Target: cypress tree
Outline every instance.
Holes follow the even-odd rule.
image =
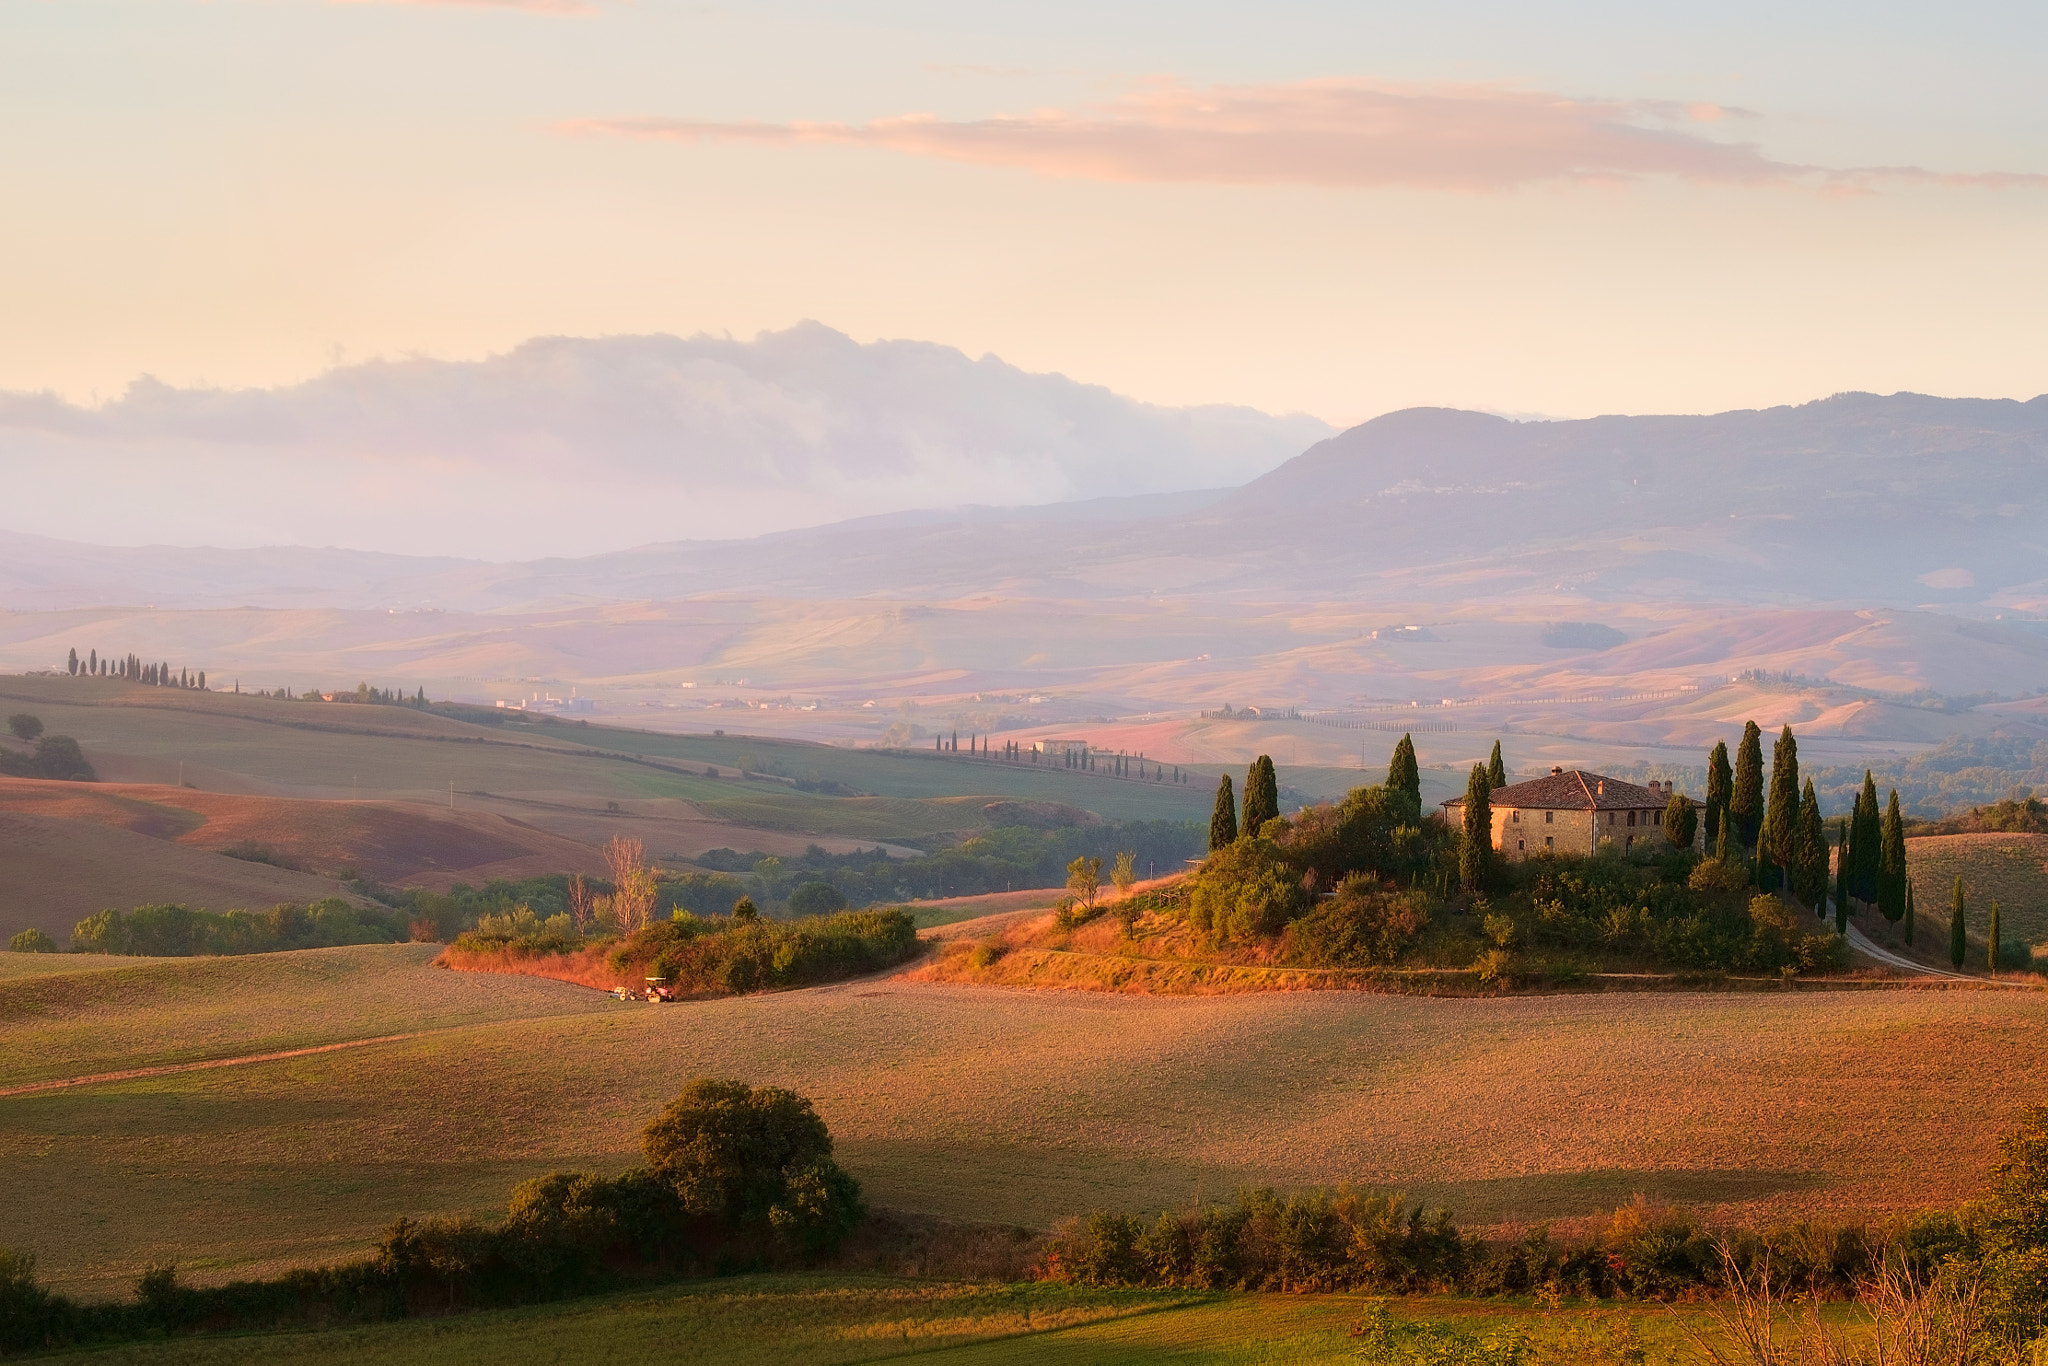
[[[1793,866],[1795,894],[1800,904],[1812,907],[1817,918],[1825,914],[1829,870],[1828,845],[1813,781],[1807,778],[1799,804],[1794,843],[1796,861]]]
[[[1882,862],[1882,821],[1873,775],[1866,769],[1865,783],[1857,798],[1852,821],[1855,827],[1854,844],[1856,857],[1853,872],[1855,897],[1867,903],[1876,903],[1879,898],[1879,885]]]
[[[2001,920],[1999,903],[1995,900],[1991,904],[1988,927],[1987,969],[1994,974],[2000,969],[2000,944]]]
[[[1773,893],[1780,891],[1779,871],[1772,860],[1767,841],[1758,841],[1753,872],[1754,885],[1762,892]]]
[[[1773,761],[1769,785],[1769,799],[1759,845],[1768,846],[1773,864],[1788,875],[1788,881],[1799,872],[1797,841],[1800,812],[1800,795],[1796,741],[1788,724],[1774,745]]]
[[[1488,781],[1492,789],[1498,789],[1508,785],[1500,743],[1495,740],[1487,768]]]
[[[1848,885],[1849,866],[1849,827],[1847,818],[1840,818],[1838,822],[1839,837],[1836,858],[1836,888],[1835,893],[1837,934],[1846,935],[1849,912]]]
[[[1903,923],[1903,933],[1904,941],[1909,947],[1913,945],[1915,926],[1915,902],[1913,886],[1909,879],[1906,885],[1905,907]]]
[[[1879,909],[1887,920],[1896,923],[1904,913],[1905,891],[1907,885],[1905,844],[1900,806],[1896,789],[1892,789],[1883,822],[1880,840],[1878,884],[1877,888]]]
[[[1243,797],[1243,816],[1239,826],[1246,836],[1256,836],[1267,822],[1279,816],[1276,772],[1269,755],[1260,755],[1248,771]]]
[[[75,648],[69,650],[68,663],[68,671],[70,675],[75,676],[79,673],[79,660]]]
[[[1763,776],[1759,729],[1753,721],[1747,721],[1738,747],[1736,763],[1729,801],[1738,837],[1745,849],[1755,847],[1763,820]]]
[[[1736,833],[1734,827],[1734,818],[1731,811],[1723,808],[1718,835],[1717,857],[1723,864],[1733,862],[1736,857]]]
[[[1668,841],[1675,847],[1681,849],[1691,849],[1697,835],[1698,817],[1695,806],[1688,797],[1674,792],[1667,804],[1662,816],[1662,826]]]
[[[102,672],[95,647],[89,651],[88,674],[97,674]]]
[[[1419,769],[1411,734],[1404,734],[1394,750],[1390,764],[1387,785],[1389,789],[1405,794],[1416,812],[1420,813],[1420,788]]]
[[[1475,763],[1470,773],[1464,806],[1460,858],[1461,885],[1467,893],[1476,893],[1484,888],[1490,867],[1492,847],[1490,796],[1491,785],[1484,767]]]
[[[1966,955],[1966,921],[1965,890],[1962,878],[1958,876],[1955,880],[1952,893],[1949,954],[1953,966],[1959,970],[1963,967]]]
[[[1708,756],[1705,813],[1706,828],[1710,839],[1719,838],[1722,826],[1722,817],[1728,808],[1732,786],[1732,775],[1725,741],[1718,741]]]
[[[1238,833],[1235,799],[1230,776],[1226,773],[1220,777],[1210,823],[1208,846],[1212,853],[1235,843]]]

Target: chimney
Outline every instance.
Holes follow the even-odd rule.
[[[1558,776],[1564,772],[1560,766],[1554,766],[1551,771],[1552,776]]]
[[[1596,795],[1604,796],[1604,779],[1596,781]]]

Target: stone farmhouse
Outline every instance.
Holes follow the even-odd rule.
[[[1595,853],[1601,838],[1612,838],[1617,849],[1627,852],[1639,839],[1663,842],[1662,814],[1674,790],[1670,782],[1641,785],[1578,770],[1553,769],[1548,776],[1500,787],[1490,794],[1494,848],[1504,858],[1518,861],[1543,850],[1584,855]],[[1453,823],[1462,822],[1463,796],[1442,803]]]

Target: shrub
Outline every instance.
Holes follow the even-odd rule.
[[[1306,965],[1321,967],[1362,967],[1392,964],[1412,943],[1429,920],[1427,896],[1418,892],[1401,893],[1383,889],[1366,875],[1352,874],[1339,885],[1336,896],[1320,901],[1288,927],[1287,956]]]
[[[1303,899],[1299,877],[1283,859],[1276,844],[1263,838],[1242,838],[1211,856],[1193,877],[1189,897],[1189,919],[1192,926],[1215,942],[1243,941],[1278,932],[1299,911]]]
[[[690,1084],[646,1130],[642,1148],[650,1169],[673,1188],[685,1213],[716,1220],[730,1236],[770,1235],[811,1256],[829,1254],[865,1215],[858,1187],[832,1160],[829,1131],[806,1099],[777,1088],[753,1088],[733,1080],[702,1078]]]
[[[32,927],[19,932],[10,939],[9,950],[16,953],[54,953],[57,947],[54,941],[45,931]]]
[[[521,905],[508,912],[482,915],[474,927],[456,939],[455,948],[473,952],[507,952],[520,955],[569,952],[582,946],[584,937],[576,931],[569,914],[558,914],[542,919],[529,907]]]
[[[18,739],[25,742],[33,741],[43,733],[44,726],[40,719],[31,714],[17,713],[9,716],[7,722],[10,732]]]

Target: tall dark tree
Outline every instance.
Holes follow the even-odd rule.
[[[1492,788],[1496,790],[1507,785],[1506,772],[1500,743],[1497,739],[1493,745],[1487,768],[1488,779]]]
[[[1987,967],[1989,972],[1996,974],[2001,967],[2000,956],[2001,915],[1999,903],[1993,899],[1990,909],[1988,923]]]
[[[1760,730],[1753,721],[1747,721],[1739,744],[1729,801],[1739,839],[1745,848],[1754,848],[1760,833],[1764,812],[1764,796]]]
[[[1752,872],[1755,885],[1761,892],[1774,893],[1782,891],[1780,871],[1772,859],[1767,841],[1760,840],[1757,846],[1755,861]]]
[[[1681,849],[1691,849],[1697,835],[1698,823],[1697,809],[1691,799],[1682,794],[1673,792],[1662,815],[1662,826],[1668,841],[1674,846]]]
[[[1420,787],[1419,768],[1411,734],[1404,734],[1395,747],[1390,764],[1387,782],[1388,789],[1405,794],[1418,815],[1420,811]]]
[[[1839,818],[1836,860],[1835,901],[1837,934],[1846,935],[1849,913],[1849,824],[1847,818]]]
[[[1722,812],[1715,853],[1719,861],[1725,864],[1735,862],[1738,858],[1738,838],[1734,826],[1734,818],[1731,810],[1724,808]]]
[[[1864,784],[1856,799],[1852,816],[1854,860],[1852,871],[1853,893],[1857,900],[1875,904],[1879,898],[1879,885],[1882,862],[1882,818],[1873,777],[1867,769]]]
[[[1464,806],[1460,856],[1460,875],[1462,888],[1469,893],[1483,890],[1489,875],[1493,851],[1490,797],[1491,785],[1484,767],[1475,763],[1470,773]]]
[[[70,675],[74,676],[78,675],[80,662],[76,650],[73,648],[69,650],[67,668]]]
[[[102,672],[96,648],[92,648],[89,652],[87,673],[96,674]]]
[[[1725,741],[1718,741],[1708,756],[1705,804],[1705,822],[1710,840],[1717,839],[1721,829],[1723,813],[1728,810],[1733,780]]]
[[[1226,773],[1220,777],[1209,827],[1208,847],[1212,853],[1233,844],[1238,836],[1238,828],[1235,797],[1230,776]]]
[[[1269,755],[1260,755],[1248,769],[1243,796],[1243,812],[1239,828],[1246,836],[1257,836],[1267,822],[1279,816],[1276,772]]]
[[[1896,789],[1892,789],[1883,822],[1880,841],[1877,898],[1879,908],[1886,920],[1896,924],[1904,914],[1907,883],[1906,852],[1901,811]]]
[[[1767,848],[1773,864],[1790,875],[1796,875],[1799,867],[1797,843],[1800,803],[1800,794],[1796,740],[1787,724],[1775,744],[1769,786],[1769,798],[1759,844],[1760,849]]]
[[[1966,955],[1966,899],[1963,879],[1958,875],[1953,884],[1950,924],[1949,954],[1953,966],[1959,970],[1963,967]]]
[[[1913,885],[1909,879],[1906,886],[1905,907],[1903,926],[1903,941],[1910,947],[1914,944],[1915,924],[1915,899]]]
[[[1827,898],[1829,867],[1829,848],[1815,788],[1809,777],[1805,782],[1799,805],[1794,842],[1793,884],[1796,898],[1802,905],[1812,907],[1817,917],[1824,916]]]

